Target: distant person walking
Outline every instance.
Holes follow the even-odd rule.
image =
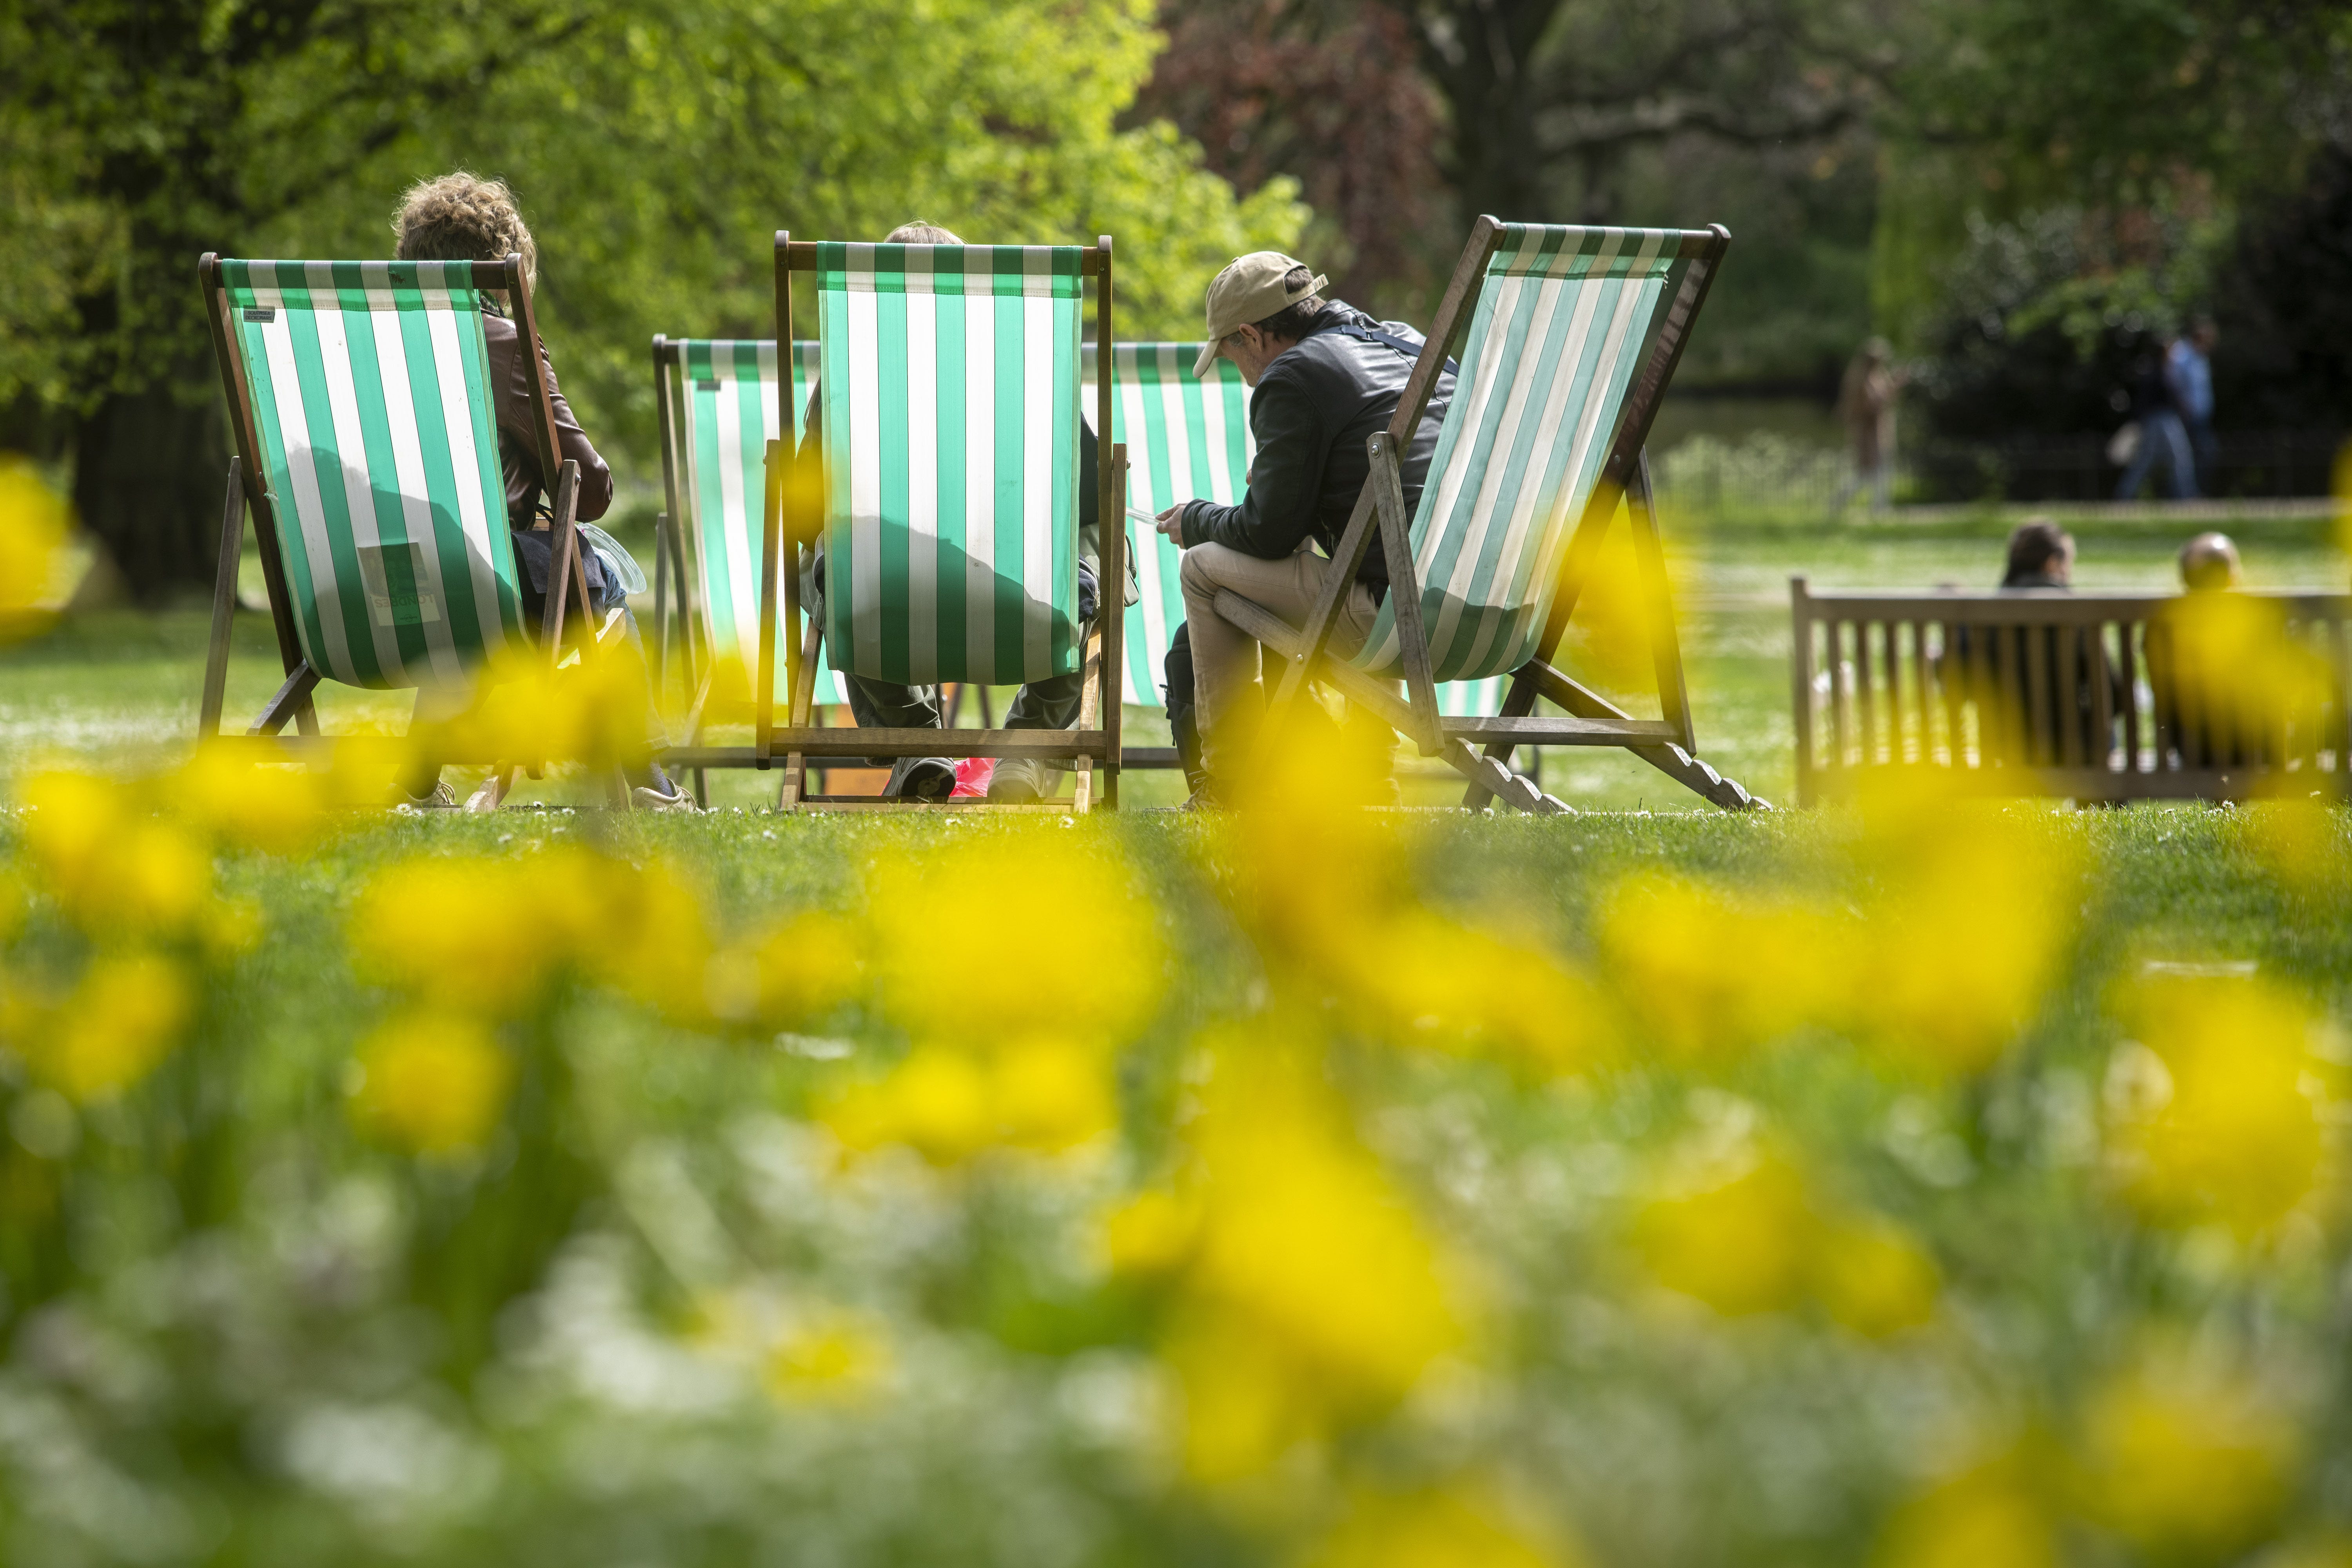
[[[2217,448],[2212,428],[2214,405],[2210,357],[2218,334],[2210,317],[2196,317],[2189,333],[2173,342],[2167,357],[2167,379],[2183,422],[2193,459],[2192,488],[2198,493],[2209,492],[2216,475]]]
[[[1870,486],[1873,511],[1883,511],[1890,505],[1895,439],[1895,407],[1905,376],[1893,363],[1891,347],[1883,337],[1872,337],[1863,346],[1846,369],[1840,390],[1839,415],[1847,428],[1853,469],[1832,500],[1832,514],[1842,513],[1851,498],[1865,485]]]
[[[2138,438],[2116,492],[2117,501],[2134,500],[2158,461],[2166,467],[2166,494],[2172,500],[2197,499],[2199,492],[2184,410],[2186,405],[2182,390],[2176,382],[2174,340],[2160,339],[2134,362],[2130,392],[2132,416],[2138,427]],[[2210,414],[2210,380],[2206,391]]]

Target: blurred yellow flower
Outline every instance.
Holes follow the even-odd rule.
[[[1878,1339],[1931,1321],[1939,1295],[1939,1275],[1933,1260],[1906,1230],[1877,1215],[1849,1215],[1828,1222],[1814,1238],[1809,1272],[1814,1294],[1832,1319],[1856,1332]]]
[[[1509,1514],[1483,1487],[1460,1485],[1401,1494],[1359,1491],[1351,1496],[1344,1517],[1301,1561],[1301,1568],[1563,1568],[1580,1557]]]
[[[820,1110],[820,1120],[854,1152],[893,1144],[907,1144],[935,1163],[951,1163],[966,1160],[990,1143],[993,1128],[989,1083],[982,1064],[969,1052],[937,1046],[916,1047],[883,1079],[853,1082],[841,1087]]]
[[[1682,879],[1642,874],[1618,884],[1601,901],[1598,933],[1605,967],[1655,1041],[1685,1062],[1718,1058],[1779,1038],[1803,1024],[1832,1019],[1840,1012],[1853,952],[1852,933],[1824,915],[1790,900],[1736,897]]]
[[[612,870],[608,864],[584,851],[563,847],[509,858],[431,857],[400,863],[378,874],[356,898],[348,921],[351,951],[362,975],[410,988],[437,1006],[503,1014],[527,1005],[602,928]]]
[[[646,736],[632,716],[638,711],[631,688],[635,677],[622,660],[589,649],[567,658],[564,667],[551,668],[543,650],[535,647],[500,651],[478,674],[468,707],[453,718],[418,727],[408,739],[419,755],[498,757],[528,763],[555,761],[581,762],[593,773],[639,762],[648,753]]]
[[[715,950],[699,892],[674,868],[657,861],[640,868],[592,857],[577,857],[572,868],[572,892],[562,894],[589,903],[583,918],[573,924],[573,939],[593,960],[598,977],[620,992],[679,1020],[698,1021],[711,1016],[710,970]]]
[[[2029,1462],[2013,1452],[1977,1465],[1932,1486],[1896,1508],[1885,1527],[1874,1559],[1877,1568],[2056,1568],[2061,1560],[2056,1519]]]
[[[229,842],[278,854],[290,853],[312,842],[322,822],[324,800],[320,780],[303,766],[266,765],[250,755],[221,746],[203,746],[169,783],[167,794],[177,812],[201,828]]]
[[[2125,1195],[2149,1218],[2167,1224],[2221,1223],[2243,1237],[2263,1232],[2298,1207],[2319,1185],[2331,1160],[2325,1128],[2341,1094],[2337,1068],[2314,1052],[2315,1019],[2300,1003],[2255,979],[2161,974],[2144,977],[2123,998],[2119,1012],[2138,1040],[2119,1046],[2114,1081],[2132,1080],[2135,1092],[2110,1094],[2113,1163]]]
[[[917,1037],[960,1039],[1056,1035],[1116,1042],[1149,1018],[1166,984],[1166,956],[1153,905],[1132,888],[1130,873],[1100,842],[1055,828],[1026,827],[885,863],[875,873],[871,900],[874,975],[883,1007]]]
[[[2296,1425],[2275,1401],[2238,1375],[2160,1354],[2151,1356],[2112,1380],[2090,1399],[2083,1417],[2079,1458],[2085,1503],[2091,1515],[2150,1552],[2175,1558],[2218,1560],[2235,1556],[2264,1539],[2285,1507],[2301,1447]]]
[[[512,1062],[482,1023],[463,1016],[427,1012],[405,1015],[380,1027],[362,1043],[357,1054],[360,1075],[351,1105],[355,1120],[373,1136],[419,1155],[451,1155],[476,1151],[487,1142],[502,1113],[513,1076]]]
[[[0,453],[0,642],[14,640],[44,630],[54,616],[41,608],[64,586],[59,581],[72,520],[67,503],[47,486],[30,461],[14,453]]]
[[[110,1100],[144,1079],[170,1052],[195,1009],[194,987],[182,967],[168,958],[147,952],[110,952],[93,956],[74,990],[46,1017],[32,1065],[37,1076],[79,1104]]]
[[[1589,982],[1550,955],[1456,923],[1417,904],[1385,918],[1364,917],[1334,945],[1332,963],[1343,1004],[1379,1021],[1400,1041],[1460,1055],[1489,1055],[1531,1072],[1556,1074],[1592,1065],[1609,1038],[1600,1000]]]
[[[1676,1174],[1634,1215],[1632,1238],[1654,1278],[1667,1288],[1699,1300],[1727,1317],[1789,1310],[1810,1300],[1838,1323],[1866,1336],[1883,1337],[1932,1320],[1939,1293],[1938,1271],[1927,1251],[1902,1227],[1882,1216],[1849,1210],[1819,1195],[1792,1160],[1759,1141],[1745,1141]]]
[[[781,1335],[766,1357],[762,1369],[763,1381],[773,1396],[788,1402],[851,1405],[866,1401],[886,1383],[894,1366],[889,1340],[878,1323],[859,1316],[832,1312],[795,1325]]]
[[[1262,1472],[1295,1445],[1325,1439],[1342,1425],[1378,1415],[1411,1390],[1432,1362],[1465,1342],[1465,1313],[1441,1271],[1438,1250],[1370,1156],[1353,1140],[1329,1095],[1298,1068],[1254,1058],[1251,1041],[1223,1052],[1202,1113],[1189,1132],[1201,1219],[1188,1257],[1171,1282],[1175,1302],[1161,1353],[1181,1383],[1185,1467],[1199,1480],[1226,1482]]]
[[[53,772],[36,774],[22,784],[20,801],[33,809],[23,827],[26,847],[67,916],[94,934],[114,936],[129,933],[167,935],[187,932],[204,908],[212,888],[212,863],[201,846],[176,826],[155,819],[130,786],[87,773]]]
[[[810,910],[788,919],[763,934],[732,945],[714,954],[707,982],[713,1012],[729,1020],[755,1021],[771,1027],[792,1028],[819,1023],[856,993],[864,980],[864,965],[855,927],[833,915]]]
[[[1793,1166],[1777,1156],[1761,1155],[1741,1169],[1685,1193],[1652,1199],[1636,1215],[1634,1241],[1654,1278],[1667,1288],[1696,1298],[1726,1315],[1786,1310],[1802,1299],[1817,1225],[1802,1178]]]
[[[1176,1268],[1189,1258],[1198,1236],[1202,1217],[1197,1204],[1169,1191],[1149,1188],[1102,1215],[1099,1234],[1104,1262],[1116,1274],[1133,1277],[1159,1276]]]
[[[978,1049],[934,1044],[918,1047],[884,1078],[845,1084],[824,1106],[819,1116],[846,1148],[858,1152],[890,1144],[907,1144],[935,1163],[954,1164],[992,1147],[1055,1154],[1091,1142],[1117,1127],[1118,1107],[1111,1061],[1102,1050],[1045,1036]]]
[[[1934,770],[1886,770],[1906,775],[1874,783],[1859,802],[1863,826],[1853,849],[1857,868],[1876,885],[1843,966],[1852,983],[1851,1026],[1895,1062],[1936,1074],[1980,1072],[2003,1056],[2033,1017],[2067,956],[2076,920],[2072,890],[2078,883],[2080,853],[2073,839],[2038,829],[2035,820],[1956,795],[1947,781],[1909,777]]]

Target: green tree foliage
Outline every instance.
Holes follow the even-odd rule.
[[[1147,0],[485,0],[449,9],[359,0],[5,0],[0,35],[0,184],[39,231],[0,237],[0,405],[65,405],[75,416],[78,500],[135,586],[151,595],[207,580],[222,461],[214,375],[193,272],[196,254],[383,256],[389,213],[408,182],[459,165],[508,178],[541,244],[542,323],[583,418],[618,458],[650,460],[650,336],[772,333],[772,233],[868,237],[917,213],[980,240],[1055,242],[1116,237],[1118,331],[1125,336],[1195,331],[1200,288],[1235,250],[1293,240],[1305,216],[1284,181],[1242,203],[1164,123],[1118,128],[1157,47]]]
[[[2305,0],[2251,5],[2233,0],[2113,0],[2054,6],[2021,0],[1945,0],[1921,10],[1922,41],[1902,66],[1881,125],[1888,146],[1874,254],[1874,298],[1880,322],[1901,340],[1924,346],[1951,298],[1944,271],[1970,243],[1971,224],[2032,222],[2035,215],[2063,207],[2094,230],[2077,243],[2090,271],[2177,272],[2183,285],[2203,276],[2202,268],[2169,268],[2166,236],[2294,193],[2315,153],[2343,136],[2344,110],[2352,103],[2352,37],[2343,7]],[[2194,302],[2175,287],[2159,313],[2175,315]]]

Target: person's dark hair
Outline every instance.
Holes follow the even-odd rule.
[[[1318,296],[1308,295],[1253,325],[1262,333],[1275,340],[1297,342],[1307,335],[1311,322],[1324,311],[1325,302]],[[1284,278],[1286,291],[1306,287],[1312,281],[1313,274],[1309,268],[1301,266],[1290,269]]]
[[[2046,520],[2032,520],[2019,525],[2009,537],[2004,585],[2014,585],[2018,581],[2047,577],[2051,564],[2073,554],[2074,542],[2069,535],[2055,523]]]

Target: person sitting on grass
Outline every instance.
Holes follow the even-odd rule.
[[[860,727],[942,729],[943,721],[939,687],[906,684],[841,671],[853,717]],[[1099,488],[1096,440],[1090,422],[1085,422],[1080,438],[1078,642],[1083,647],[1099,605]],[[1081,704],[1085,674],[1081,670],[1022,685],[1003,723],[1013,730],[1074,729]],[[987,800],[1018,805],[1045,798],[1058,789],[1062,767],[1039,758],[996,759],[992,770],[971,769],[974,782],[984,775]],[[956,764],[946,757],[868,758],[870,766],[891,768],[883,795],[894,799],[944,800],[956,792],[960,781]],[[885,237],[886,244],[961,246],[966,242],[947,228],[918,219],[900,226]],[[820,389],[811,384],[798,461],[814,465],[820,454]],[[1125,603],[1137,603],[1140,592],[1132,549],[1127,552],[1129,584]],[[821,593],[823,585],[822,546],[814,550],[814,576]],[[1107,700],[1118,700],[1116,673],[1106,679]]]
[[[513,552],[521,571],[520,587],[526,625],[540,636],[553,568],[551,489],[554,477],[541,472],[533,376],[543,374],[552,407],[560,458],[576,461],[581,471],[575,503],[576,521],[590,521],[604,516],[614,500],[614,478],[560,391],[544,343],[537,344],[537,364],[520,342],[518,325],[504,314],[503,289],[483,293],[483,325]],[[520,253],[527,276],[536,284],[536,246],[507,184],[460,171],[417,183],[406,192],[393,219],[398,260],[497,261]],[[605,655],[626,661],[634,678],[622,682],[641,710],[647,759],[625,770],[633,805],[643,809],[693,810],[693,803],[650,758],[669,743],[657,713],[637,627],[619,583],[594,551],[582,548],[589,600],[580,613],[592,623],[619,608],[626,633]],[[410,806],[449,809],[457,804],[436,762],[426,756],[402,784]],[[466,693],[446,689],[419,689],[417,716],[444,713],[464,707]]]

